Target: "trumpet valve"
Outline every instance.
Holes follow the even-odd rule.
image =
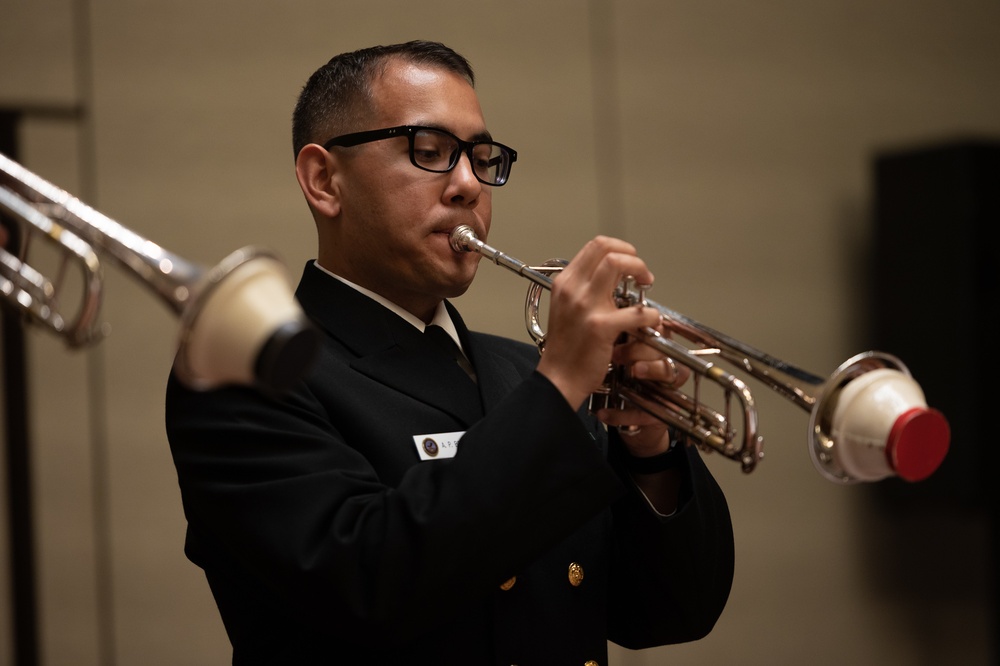
[[[633,275],[624,277],[619,283],[613,294],[613,298],[617,306],[621,308],[639,305],[643,306],[647,305],[645,293],[651,286],[646,284],[639,284]]]
[[[625,370],[622,366],[610,364],[603,383],[598,389],[591,394],[588,400],[588,413],[592,414],[602,409],[624,410],[627,402],[617,390],[621,384]]]

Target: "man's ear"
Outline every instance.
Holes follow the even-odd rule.
[[[336,218],[340,212],[339,182],[336,177],[338,166],[334,157],[320,146],[316,144],[308,144],[301,149],[296,159],[296,177],[307,201],[312,209],[326,218]]]

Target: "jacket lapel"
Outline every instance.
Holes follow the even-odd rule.
[[[496,354],[485,342],[485,338],[472,336],[458,312],[450,303],[446,301],[446,306],[459,334],[463,348],[477,371],[479,388],[483,408],[488,411],[525,378],[509,360]]]
[[[350,363],[353,369],[388,387],[450,414],[467,426],[482,417],[482,405],[475,385],[453,359],[427,339],[412,325],[378,303],[308,263],[296,294],[306,313],[354,356]],[[467,335],[462,324],[456,323],[463,335]]]
[[[468,426],[483,416],[483,410],[476,386],[454,360],[436,347],[429,341],[419,338],[379,352],[359,358],[351,363],[354,369],[383,384],[452,415]],[[420,332],[413,328],[414,335],[421,336]]]

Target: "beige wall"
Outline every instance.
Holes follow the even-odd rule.
[[[91,114],[82,121],[32,119],[22,130],[23,162],[141,234],[206,265],[244,244],[268,245],[283,254],[296,274],[314,246],[313,233],[291,173],[288,121],[296,93],[311,71],[332,54],[371,44],[425,37],[445,41],[467,55],[478,69],[480,94],[493,134],[520,151],[512,182],[496,195],[493,244],[528,261],[570,255],[595,232],[621,234],[636,244],[659,277],[652,297],[811,370],[824,373],[860,349],[859,263],[869,235],[870,159],[880,149],[969,134],[1000,135],[1000,6],[992,0],[737,2],[514,0],[502,3],[390,1],[249,3],[232,0],[124,1],[0,0],[0,104],[85,104]],[[177,326],[168,311],[122,273],[109,269],[105,314],[114,332],[94,353],[71,353],[41,331],[30,332],[31,391],[42,639],[45,664],[226,664],[229,645],[202,576],[182,555],[184,520],[162,425],[162,395]],[[714,634],[695,644],[638,653],[612,652],[615,664],[984,664],[990,661],[985,535],[975,518],[898,516],[875,513],[865,489],[833,487],[813,472],[805,445],[806,415],[760,390],[768,458],[751,477],[717,456],[710,461],[730,499],[736,528],[738,565],[731,601]],[[458,303],[474,327],[522,338],[522,281],[484,264],[476,287]],[[887,554],[876,547],[881,533],[904,519],[918,525],[912,575],[893,587],[872,577]],[[963,557],[922,559],[958,533]],[[0,651],[11,645],[9,623],[1,623]],[[0,585],[0,612],[9,615],[5,580]],[[948,575],[932,596],[922,586]]]

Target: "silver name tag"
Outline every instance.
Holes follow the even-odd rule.
[[[458,450],[458,444],[465,431],[414,435],[413,440],[421,460],[433,460],[454,457]]]

